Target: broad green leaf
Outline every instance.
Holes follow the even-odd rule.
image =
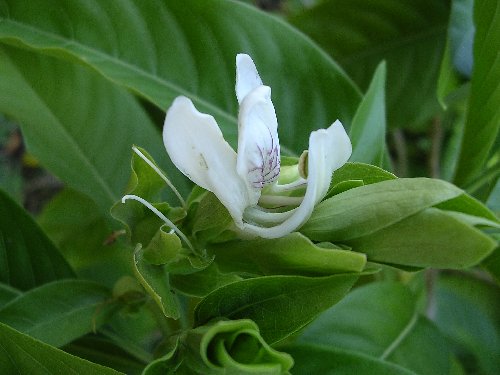
[[[364,184],[368,185],[386,180],[396,179],[395,175],[381,168],[368,164],[360,163],[348,162],[340,168],[334,172],[332,179],[332,186],[343,181],[356,180],[362,180]]]
[[[435,96],[437,79],[445,40],[449,9],[448,1],[444,0],[378,0],[367,2],[363,0],[328,0],[319,2],[315,6],[290,18],[289,21],[312,38],[340,63],[352,78],[363,88],[367,87],[377,65],[384,59],[387,63],[387,120],[390,127],[417,125],[432,116],[438,107]]]
[[[95,335],[88,335],[86,336],[74,341],[63,348],[65,352],[98,364],[103,365],[130,375],[137,375],[141,374],[145,364],[133,358],[127,353],[114,344],[111,340]]]
[[[470,373],[480,373],[490,375],[495,375],[500,367],[500,291],[499,287],[488,282],[461,275],[444,275],[439,276],[435,286],[435,321],[443,332],[447,335],[458,354],[469,353],[462,357],[465,366],[469,368]]]
[[[378,65],[368,89],[362,101],[355,114],[349,135],[353,146],[353,152],[350,158],[350,162],[362,162],[381,166],[386,146],[385,140],[386,136],[385,90],[386,76],[386,64],[383,62]]]
[[[94,330],[108,320],[117,307],[116,303],[113,303],[110,291],[101,285],[92,282],[80,280],[60,280],[33,289],[21,295],[0,309],[0,321],[19,331],[27,334],[39,340],[58,347],[66,344]]]
[[[460,186],[465,186],[479,176],[483,171],[491,151],[498,157],[498,149],[493,148],[500,128],[500,78],[500,61],[497,48],[491,47],[500,45],[500,8],[496,0],[474,1],[474,21],[476,28],[476,32],[474,40],[474,65],[472,73],[471,87],[468,108],[468,112],[454,182]]]
[[[0,309],[7,303],[19,296],[22,292],[8,285],[1,283],[0,284]]]
[[[73,271],[54,245],[24,209],[19,206],[7,196],[4,192],[0,191],[0,282],[4,283],[21,290],[27,290],[39,285],[58,279],[75,277]]]
[[[289,336],[303,327],[316,317],[319,313],[336,303],[346,294],[358,278],[360,274],[340,274],[332,276],[320,277],[286,276],[266,276],[238,281],[219,288],[207,296],[195,308],[195,321],[197,325],[202,325],[214,318],[221,317],[232,319],[251,319],[258,324],[262,336],[268,343],[272,344]],[[298,300],[301,307],[297,308]]]
[[[343,241],[376,232],[405,218],[415,214],[422,210],[458,196],[464,192],[450,184],[443,181],[423,178],[389,180],[352,189],[332,197],[318,204],[308,222],[299,230],[313,241]]]
[[[234,272],[253,275],[291,275],[314,276],[328,276],[336,273],[357,272],[363,271],[366,261],[365,255],[347,250],[319,246],[314,244],[307,238],[299,233],[293,233],[282,238],[270,240],[262,239],[226,242],[209,246],[208,250],[215,254],[215,261],[222,272]]]
[[[102,79],[95,72],[51,58],[11,48],[0,49],[0,111],[17,119],[21,125],[28,149],[44,166],[63,181],[70,187],[91,197],[97,204],[102,213],[109,214],[109,208],[123,193],[127,181],[129,154],[132,144],[145,144],[158,159],[166,162],[167,157],[161,142],[161,137],[154,128],[146,113],[132,95]]]
[[[1,0],[0,5],[0,38],[3,42],[36,50],[90,66],[106,78],[137,93],[164,110],[177,95],[189,96],[201,111],[214,115],[234,145],[237,128],[237,114],[234,90],[235,60],[236,53],[245,52],[253,57],[265,83],[273,88],[273,99],[282,128],[280,138],[283,146],[298,153],[307,148],[307,134],[315,128],[328,126],[338,118],[348,126],[360,99],[359,91],[336,64],[307,38],[285,23],[254,8],[234,1],[213,0],[209,2],[193,0],[179,2],[127,0],[108,2],[67,1],[47,0],[35,4],[31,1]]]
[[[125,245],[121,239],[124,234],[114,229],[107,219],[107,215],[101,212],[95,202],[87,196],[74,190],[64,189],[46,205],[38,218],[38,222],[49,237],[57,246],[80,278],[94,280],[111,288],[120,277],[126,274],[131,275],[130,260],[130,253],[134,250]]]
[[[242,279],[234,273],[222,273],[219,269],[218,265],[214,262],[204,269],[196,272],[185,275],[181,274],[171,274],[170,277],[171,286],[180,292],[189,296],[204,297],[213,291],[225,285]]]
[[[333,375],[416,375],[416,373],[389,362],[378,359],[358,352],[354,352],[331,347],[305,344],[296,344],[283,347],[283,350],[291,354],[294,359],[293,373],[297,375],[308,375],[312,374]]]
[[[152,297],[160,308],[163,314],[167,317],[175,319],[178,319],[180,315],[179,308],[180,310],[179,302],[170,287],[169,275],[164,265],[159,265],[161,266],[151,264],[144,260],[144,252],[140,245],[138,245],[134,253],[133,259],[134,263],[134,271],[136,276],[144,288]]]
[[[370,261],[417,267],[426,267],[459,269],[475,265],[492,252],[498,246],[498,242],[470,224],[471,222],[455,214],[433,208],[429,208],[406,218],[392,225],[370,234],[345,241],[353,250],[365,253]]]
[[[417,299],[404,284],[393,282],[369,284],[354,290],[346,298],[320,316],[309,326],[305,330],[297,341],[302,344],[320,345],[349,351],[353,353],[368,356],[374,360],[391,362],[419,374],[450,374],[452,367],[451,356],[446,339],[439,332],[427,319],[419,315],[417,305]]]
[[[498,219],[493,212],[488,209],[483,203],[467,194],[464,193],[455,198],[441,203],[435,206],[438,208],[450,211],[454,211],[476,216],[479,217],[498,222]]]
[[[1,323],[0,324],[0,367],[4,374],[21,374],[40,375],[73,374],[100,375],[115,375],[124,374],[113,370],[87,361],[69,354],[39,341],[27,335],[21,333]]]

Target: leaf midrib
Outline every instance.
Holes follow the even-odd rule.
[[[161,105],[144,92],[140,91],[135,88],[112,77],[102,69],[98,68],[100,65],[83,58],[94,56],[106,61],[111,61],[114,65],[123,67],[125,69],[178,93],[189,97],[193,100],[216,113],[227,120],[237,124],[236,117],[230,114],[222,109],[192,93],[185,90],[173,83],[160,78],[135,65],[130,64],[100,50],[70,39],[65,38],[61,36],[12,19],[1,18],[0,21],[0,31],[2,23],[33,33],[44,36],[55,45],[41,45],[18,36],[1,35],[0,39],[6,40],[10,39],[17,40],[28,47],[39,50],[60,50],[69,54],[75,57],[84,64],[88,65],[112,82],[128,88],[148,99],[162,109]],[[82,54],[77,54],[71,46],[81,50]]]

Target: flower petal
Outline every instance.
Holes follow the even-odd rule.
[[[255,65],[253,61],[249,55],[243,54],[238,54],[236,57],[236,94],[239,104],[241,104],[246,95],[247,95],[253,90],[263,84]]]
[[[327,129],[322,129],[312,132],[309,139],[307,189],[303,200],[300,206],[296,208],[292,215],[280,224],[269,228],[265,228],[246,223],[243,230],[249,233],[266,238],[276,238],[281,237],[295,230],[304,224],[310,217],[316,204],[324,197],[328,190],[333,172],[347,162],[352,152],[352,146],[350,140],[341,123],[338,120]]]
[[[246,185],[236,172],[236,153],[224,139],[222,133],[215,120],[212,116],[198,112],[191,101],[187,98],[182,96],[175,99],[166,116],[163,131],[163,140],[168,154],[178,169],[196,184],[214,193],[228,210],[238,226],[242,225],[243,210],[249,205]]]
[[[259,86],[246,95],[240,106],[240,110],[238,120],[239,124],[238,137],[237,172],[241,178],[245,181],[252,206],[257,204],[263,187],[276,181],[279,177],[280,165],[280,149],[277,128],[278,125],[274,108],[271,98],[271,89],[266,86]]]

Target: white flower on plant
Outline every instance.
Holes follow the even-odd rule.
[[[345,164],[352,152],[351,142],[339,120],[335,121],[329,128],[313,131],[309,138],[309,150],[302,155],[298,166],[280,168],[280,148],[277,130],[277,120],[271,97],[271,89],[263,84],[252,60],[248,55],[240,54],[236,56],[236,95],[239,103],[238,128],[238,153],[224,140],[221,130],[212,116],[198,112],[189,98],[181,96],[176,98],[167,113],[163,130],[163,139],[168,154],[176,167],[196,184],[214,193],[229,212],[235,224],[242,232],[266,238],[278,238],[296,230],[308,220],[315,206],[327,193],[333,172]],[[287,169],[287,176],[280,176],[280,169]]]

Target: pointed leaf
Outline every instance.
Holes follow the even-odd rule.
[[[64,373],[70,374],[103,375],[117,375],[124,374],[109,368],[95,364],[71,355],[37,340],[27,335],[21,333],[1,323],[0,324],[0,367],[5,374],[54,375]]]
[[[290,22],[311,37],[342,65],[347,72],[363,89],[367,87],[378,64],[384,59],[387,63],[387,121],[390,127],[418,125],[433,115],[439,106],[435,97],[436,85],[446,35],[449,7],[447,0],[372,0],[369,4],[363,0],[324,0],[291,18]]]
[[[369,87],[362,101],[355,114],[349,135],[353,144],[353,152],[350,159],[351,162],[360,162],[382,166],[383,155],[386,149],[386,125],[385,102],[386,66],[385,61],[378,65]]]
[[[0,190],[0,281],[18,289],[27,290],[53,280],[75,277],[73,271],[54,245],[28,214],[4,193]]]
[[[376,362],[377,360],[391,362],[419,374],[449,374],[452,367],[451,356],[446,339],[440,333],[427,319],[419,315],[417,308],[417,299],[404,284],[393,282],[373,283],[354,290],[341,302],[324,313],[309,326],[297,340],[302,344],[320,345],[345,350],[370,357]]]
[[[359,274],[340,274],[326,277],[276,276],[260,277],[234,282],[216,290],[203,299],[197,306],[195,310],[196,325],[202,325],[214,318],[223,317],[230,319],[250,319],[256,322],[260,329],[262,337],[271,344],[286,338],[303,327],[312,320],[322,311],[339,301],[347,293],[359,276]],[[297,301],[300,301],[300,308],[297,308]]]
[[[285,23],[252,7],[233,1],[214,0],[209,2],[190,0],[179,2],[124,0],[113,2],[93,2],[91,7],[84,1],[61,2],[56,0],[45,0],[35,4],[28,0],[1,0],[0,5],[0,37],[2,41],[82,63],[93,68],[106,78],[139,94],[164,110],[178,94],[191,98],[199,110],[214,116],[235,145],[237,125],[236,99],[234,91],[235,55],[244,51],[252,56],[265,83],[273,88],[273,97],[279,121],[287,130],[281,133],[282,145],[298,153],[307,148],[307,134],[314,128],[326,127],[338,118],[348,126],[360,99],[358,90],[336,64],[304,36]],[[93,26],[88,28],[90,19]]]
[[[411,179],[399,179],[389,180],[352,189],[337,195],[318,204],[308,222],[299,230],[312,240],[321,241],[343,241],[375,232],[387,226],[395,223],[424,209],[456,197],[464,192],[450,184],[443,181],[423,178],[415,178]]]
[[[161,142],[161,136],[154,128],[146,113],[132,95],[104,80],[95,73],[76,65],[72,65],[52,58],[10,48],[1,47],[0,52],[0,111],[19,121],[29,151],[50,171],[58,177],[70,187],[91,197],[103,214],[109,215],[109,208],[123,194],[126,184],[130,149],[134,143],[147,145],[150,152],[163,162],[169,160]]]
[[[62,280],[53,282],[31,290],[21,295],[0,309],[0,321],[19,331],[27,334],[39,340],[58,347],[67,344],[75,339],[93,331],[107,320],[118,306],[111,300],[112,296],[109,290],[101,285],[92,282],[80,280]]]
[[[307,238],[299,233],[292,233],[284,237],[272,240],[263,239],[225,242],[220,244],[214,244],[208,248],[215,256],[215,260],[222,272],[235,272],[254,275],[292,275],[315,276],[325,276],[337,273],[354,272],[361,272],[364,268],[366,260],[364,255],[354,252],[330,247],[326,244],[315,245]]]
[[[454,181],[458,186],[464,186],[482,173],[489,156],[492,151],[498,156],[498,150],[493,149],[500,129],[500,83],[500,62],[498,49],[490,46],[498,46],[500,42],[500,7],[496,0],[474,1],[474,21],[476,28],[474,43],[474,61],[467,119],[465,125],[461,148]]]

